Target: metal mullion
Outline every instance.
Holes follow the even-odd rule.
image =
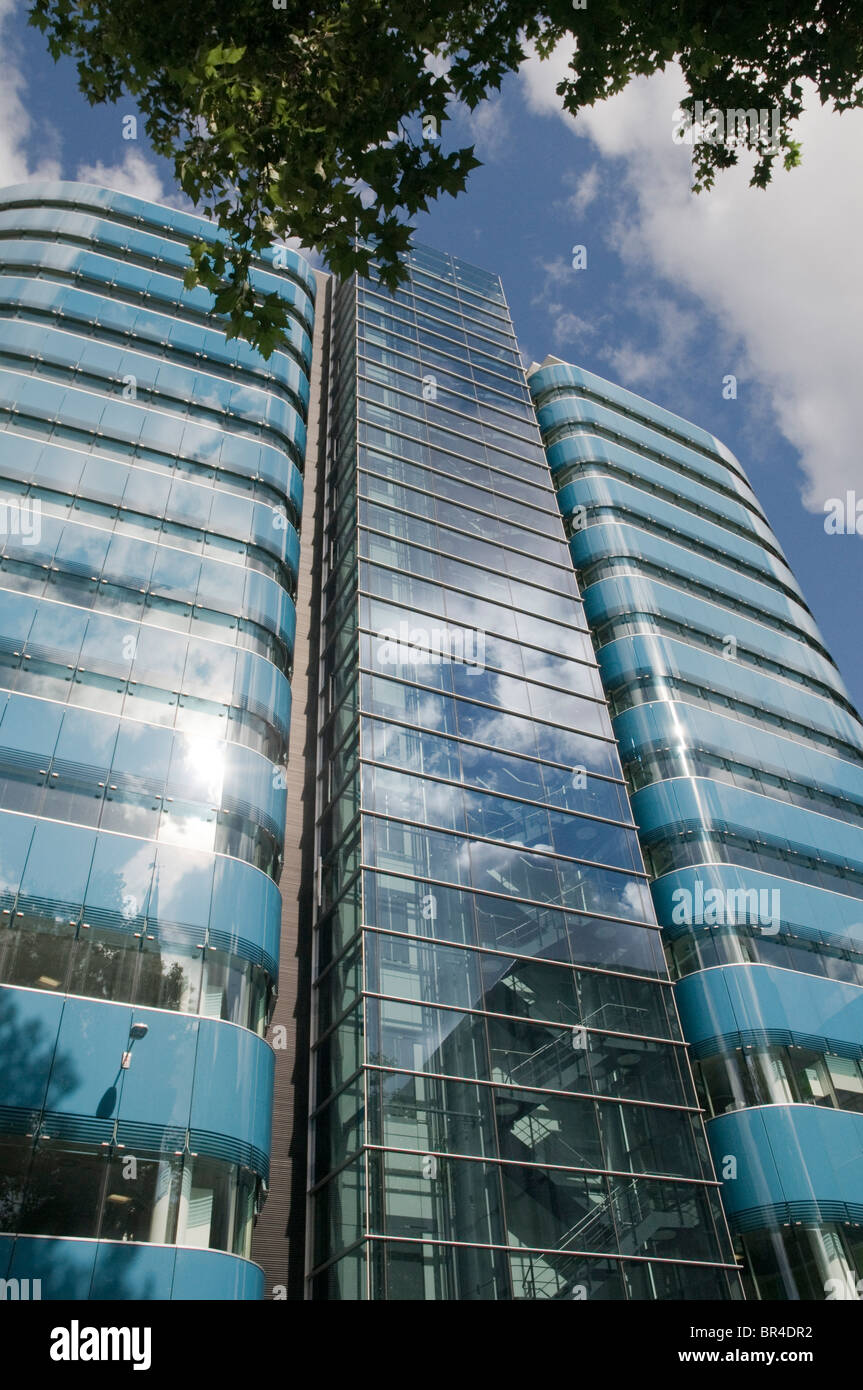
[[[407,825],[416,830],[428,830],[472,841],[501,846],[530,854],[537,854],[548,860],[583,865],[589,868],[601,869],[611,872],[624,874],[629,877],[649,881],[650,877],[644,869],[630,868],[566,855],[554,850],[517,844],[464,830],[451,830],[443,826],[427,825],[393,813],[361,808],[359,814],[400,825]],[[555,909],[557,904],[545,902],[544,907]],[[471,885],[453,885],[467,887]]]
[[[599,438],[642,456],[666,468],[669,472],[678,474],[737,503],[767,525],[766,520],[756,506],[744,496],[707,474],[697,472],[693,467],[651,448],[630,437],[614,431],[608,426],[581,421],[572,420],[555,426],[544,435],[543,442],[546,451],[554,444],[585,435]]]
[[[350,1086],[354,1084],[365,1068],[362,1062],[341,1085],[338,1089],[331,1092],[310,1114],[309,1118],[312,1120],[323,1114],[327,1108],[346,1092]],[[319,1186],[327,1179],[320,1179],[314,1186]],[[332,1173],[338,1169],[331,1169]],[[339,1167],[344,1166],[340,1163]]]
[[[496,1167],[525,1167],[554,1172],[589,1174],[610,1178],[617,1178],[667,1184],[672,1183],[702,1188],[709,1187],[718,1189],[724,1186],[720,1181],[686,1177],[665,1173],[644,1173],[615,1169],[580,1167],[519,1159],[494,1158],[488,1155],[458,1153],[448,1150],[411,1149],[404,1146],[369,1144],[368,1148],[386,1153],[423,1156],[428,1155],[447,1160],[489,1164]],[[474,1084],[465,1078],[468,1084]]]
[[[358,494],[357,500],[411,519],[419,519],[432,527],[488,545],[494,545],[510,554],[526,557],[527,553],[494,537],[482,537],[471,531],[455,527],[436,518],[416,518],[416,514],[395,504],[364,497]],[[360,523],[362,527],[370,532],[391,539],[396,539],[423,549],[430,549],[439,554],[446,554],[467,563],[481,566],[483,562],[469,560],[455,552],[443,551],[407,537],[394,536],[389,532],[385,532],[367,521]],[[542,559],[542,563],[561,570],[563,574],[572,573],[572,566],[560,562]],[[556,593],[549,584],[535,585]],[[518,579],[517,582],[531,583],[533,581]],[[494,568],[490,561],[489,568]]]
[[[626,822],[588,812],[558,807],[546,802],[542,802],[489,788],[475,787],[469,782],[447,778],[435,773],[416,770],[360,754],[358,760],[359,764],[393,771],[428,782],[454,787],[470,792],[474,791],[479,795],[495,797],[503,801],[513,801],[518,805],[559,812],[560,814],[626,829],[637,830],[638,826],[632,821]],[[432,828],[433,824],[425,821],[418,824]],[[530,846],[521,845],[518,847],[530,850]],[[626,786],[623,781],[614,784]],[[680,778],[663,780],[684,780]],[[382,813],[391,818],[388,812]],[[437,828],[450,829],[442,826]]]
[[[690,1045],[681,1039],[665,1038],[650,1034],[636,1033],[592,1027],[581,1023],[570,1024],[560,1020],[552,1020],[522,1015],[512,1015],[493,1010],[476,1008],[471,1006],[446,1003],[442,1001],[389,994],[365,988],[364,993],[369,997],[383,1001],[422,1008],[426,1008],[486,1019],[497,1019],[522,1023],[530,1027],[554,1028],[570,1033],[577,1031],[594,1034],[598,1037],[613,1037],[631,1040],[657,1043],[685,1050]],[[576,967],[569,966],[570,971]]]
[[[361,461],[358,465],[358,474],[363,474],[398,487],[415,492],[424,497],[438,498],[438,493],[414,483],[405,483],[392,479]],[[390,501],[383,502],[357,491],[357,501],[365,501],[377,506],[387,507],[409,517],[415,514]],[[461,510],[468,511],[485,520],[494,520],[500,522],[501,518],[493,517],[489,518],[488,513],[467,503],[457,503],[445,498],[440,498],[452,506],[457,506]],[[455,474],[436,469],[432,464],[413,464],[433,477],[459,481]],[[534,533],[529,528],[506,522],[512,531],[524,532],[526,546]],[[467,485],[481,491],[489,492],[492,497],[499,495],[480,484],[468,482]],[[441,522],[435,517],[426,519],[452,530],[458,530],[449,523]],[[529,553],[528,549],[520,550],[515,544],[507,547],[516,553],[525,555]],[[483,539],[481,535],[466,530],[460,533],[471,537],[476,534],[478,539]],[[561,561],[558,566],[562,569],[572,568],[571,564]],[[397,456],[382,448],[380,451],[397,460]],[[506,500],[516,502],[520,500],[506,494]],[[547,564],[559,564],[555,561],[544,560]],[[368,450],[369,445],[362,445],[361,448]],[[560,543],[565,547],[565,539]],[[550,515],[542,512],[543,517]]]
[[[617,917],[611,914],[600,914],[591,909],[574,908],[567,905],[551,904],[546,901],[524,898],[514,898],[510,895],[494,891],[432,878],[424,874],[420,881],[444,888],[451,888],[481,896],[495,898],[528,906],[535,906],[548,910],[596,919],[599,922],[614,921],[623,925],[661,933],[663,929],[656,922]],[[415,881],[418,875],[399,869],[389,868],[383,869],[376,865],[361,862],[361,870]],[[715,867],[702,860],[704,867]]]
[[[460,451],[457,446],[464,437],[454,425],[394,407],[389,407],[361,394],[358,398],[363,405],[368,405],[398,418],[395,424],[386,426],[389,433],[398,435],[412,442],[425,443],[434,448],[432,444],[424,435],[412,435],[399,425],[398,421],[405,420],[424,426],[426,431],[437,430],[453,440],[453,445],[440,446],[444,452],[478,466],[487,468],[504,479],[511,478],[512,474],[485,459],[478,459]],[[518,463],[537,471],[537,477],[516,475],[516,480],[531,488],[535,488],[538,495],[554,499],[556,495],[549,478],[547,465],[523,458],[517,450],[507,450],[493,443],[492,448],[498,448],[512,458],[513,463]],[[524,506],[532,506],[546,517],[559,517],[558,507],[546,510],[538,505],[527,502],[522,498],[514,497]],[[358,423],[365,424],[368,428],[379,429],[384,428],[374,420],[361,416]],[[469,436],[474,442],[485,447],[486,441],[481,433]],[[529,442],[521,439],[522,444]]]
[[[441,694],[453,699],[459,699],[491,709],[501,709],[486,701],[473,697],[427,685],[419,680],[410,681],[406,678],[394,674],[386,676],[380,669],[363,665],[361,655],[359,669],[367,674],[379,676],[418,688],[435,689]],[[403,601],[384,598],[365,589],[359,589],[357,596],[395,608],[403,608],[412,615],[419,614],[445,621],[445,615],[433,613],[421,607],[408,606]],[[542,689],[550,689],[560,692],[560,687],[519,673],[486,663],[483,668]],[[530,653],[534,651],[553,656],[558,655],[550,648],[540,648],[520,641],[516,638],[500,636],[498,640],[505,642],[523,652]],[[528,712],[518,712],[517,717],[545,724],[551,724],[558,730],[561,726],[559,721],[552,721],[544,716],[533,715]],[[601,697],[566,690],[564,693],[604,706],[607,702]],[[369,624],[360,620],[357,634],[373,638],[379,636]],[[582,731],[586,737],[605,742],[616,742],[615,736]],[[568,658],[594,672],[599,669],[595,662],[578,658]],[[536,755],[524,754],[528,758],[532,757],[536,761],[549,761],[541,759]],[[608,774],[597,773],[596,776],[605,776],[607,780],[623,780],[621,779],[609,779]],[[386,716],[374,716],[382,719]],[[520,756],[517,752],[512,756]],[[365,561],[374,564],[378,562]]]
[[[786,559],[754,530],[747,530],[738,522],[694,499],[674,491],[643,474],[634,472],[629,474],[618,464],[606,459],[583,459],[567,464],[555,473],[555,487],[558,492],[570,482],[584,478],[608,476],[678,507],[689,515],[700,518],[728,530],[753,545],[760,545],[769,553],[787,565]]]
[[[451,734],[427,729],[394,716],[377,714],[366,711],[361,711],[361,716],[365,719],[415,731],[454,743],[477,748],[487,749],[493,752],[505,752],[508,757],[519,758],[542,767],[556,768],[561,770],[572,771],[571,765],[553,762],[549,759],[544,759],[535,754],[504,750],[457,733]],[[626,788],[627,782],[625,777],[615,777],[608,773],[588,772],[589,776]],[[378,670],[373,671],[361,665],[359,669],[361,674],[380,675]],[[372,635],[369,630],[361,629],[362,635]],[[610,741],[600,736],[589,735],[604,741]],[[465,782],[465,786],[472,785]]]
[[[364,922],[363,929],[390,936],[416,944],[440,945],[453,949],[472,951],[498,956],[504,959],[514,959],[514,953],[472,942],[457,942],[445,938],[424,936]],[[610,976],[616,979],[635,980],[673,990],[675,984],[670,978],[647,976],[594,966],[575,964],[571,961],[562,961],[519,953],[516,958],[521,961],[543,964],[577,973],[583,972]],[[381,870],[359,870],[363,872],[389,873]],[[723,967],[707,967],[717,969]]]
[[[534,439],[539,438],[535,415],[528,395],[521,396],[514,388],[514,384],[507,379],[507,389],[463,373],[468,363],[436,348],[421,347],[403,336],[397,346],[383,346],[370,340],[364,341],[357,363],[357,370],[362,379],[370,382],[376,379],[367,372],[372,369],[383,372],[397,374],[415,381],[425,367],[434,367],[436,371],[462,384],[464,391],[455,390],[455,394],[499,412],[529,428]],[[397,359],[397,365],[381,359],[383,354]],[[407,344],[418,349],[416,353],[405,350]],[[469,393],[472,387],[476,393],[473,397]],[[488,372],[487,375],[496,377],[496,373]]]
[[[418,330],[423,329],[432,334],[444,338],[456,348],[468,347],[450,335],[453,330],[458,331],[458,325],[437,317],[428,310],[435,307],[434,302],[412,291],[410,304],[403,300],[387,301],[382,294],[364,284],[362,288],[363,298],[360,302],[360,309],[367,307],[373,312],[377,312],[384,316],[390,315],[398,322],[408,322],[408,319],[396,313],[390,306],[394,303],[405,310],[412,311],[413,322]],[[461,312],[460,317],[467,326],[462,331],[469,331],[492,348],[502,348],[511,352],[518,358],[517,342],[510,322],[505,341],[487,337]],[[492,352],[485,353],[483,347],[477,347],[475,351],[489,357],[492,362],[498,360]],[[368,298],[374,301],[367,304]]]
[[[417,777],[424,781],[433,781],[449,787],[459,787],[464,791],[475,791],[480,796],[495,796],[501,801],[514,801],[519,806],[531,806],[543,810],[555,810],[562,816],[577,816],[581,820],[595,820],[604,826],[617,826],[624,830],[638,830],[634,820],[618,820],[611,816],[598,816],[590,810],[574,810],[569,806],[554,806],[552,802],[535,800],[532,796],[517,796],[516,792],[500,791],[495,787],[478,787],[462,778],[443,777],[441,773],[433,773],[386,762],[360,753],[358,762],[375,767],[380,767],[406,777]],[[626,787],[623,778],[603,776],[602,780],[616,787]],[[416,728],[417,732],[427,734],[433,732],[408,723],[406,728]],[[663,781],[680,781],[685,779],[682,773],[680,777],[665,777]],[[458,744],[467,740],[451,737],[448,741]],[[448,734],[438,734],[438,738],[449,738]],[[520,848],[531,848],[527,844]],[[372,717],[365,714],[365,719]]]
[[[519,398],[500,392],[501,405],[491,400],[470,395],[468,388],[476,383],[463,375],[447,372],[445,368],[437,368],[465,389],[449,388],[454,396],[488,408],[519,422],[531,429],[531,440],[535,439],[536,431],[535,416],[521,415],[514,411],[505,409],[505,404],[523,403]],[[421,371],[423,366],[421,359],[398,353],[395,349],[379,349],[376,344],[366,343],[356,365],[360,379],[379,386],[384,385],[367,373],[369,369],[396,374],[415,384],[419,372],[414,372],[406,366],[396,366],[378,361],[369,354],[371,350],[389,352],[393,355],[402,357],[405,362],[413,362]],[[394,389],[401,389],[397,384]]]
[[[420,350],[421,346],[418,339],[412,339],[398,329],[404,321],[392,318],[389,326],[379,330],[387,333],[416,349],[416,361],[421,362]],[[491,366],[486,366],[476,363],[478,369],[498,379],[508,387],[512,388],[516,387],[516,382],[498,372]],[[458,356],[447,353],[445,349],[430,345],[430,351],[439,352],[441,356],[450,357],[464,371],[466,365],[464,351]],[[363,326],[375,330],[378,326],[368,323],[361,317],[358,322]],[[452,342],[455,347],[463,346],[451,340],[444,339],[442,340]],[[507,391],[502,387],[501,394],[506,395]],[[519,396],[513,395],[513,399],[524,399]],[[404,355],[414,357],[413,352]],[[439,333],[436,337],[443,337]],[[469,363],[472,368],[474,363]],[[378,346],[376,343],[371,346]],[[376,310],[372,312],[381,312]]]
[[[396,536],[371,525],[368,521],[359,522],[359,529],[406,546],[469,566],[478,570],[498,574],[500,570],[491,556],[488,561],[472,559],[457,553],[442,550],[438,547],[429,545],[410,537]],[[507,574],[503,576],[508,580],[559,596],[559,591],[547,583],[540,583],[524,577]],[[471,539],[489,545],[496,545],[497,541],[487,540],[468,532],[455,532],[455,534],[466,536]],[[367,561],[389,568],[386,561],[373,560],[367,556],[363,556]],[[522,555],[525,553],[501,546],[509,553]],[[421,519],[434,526],[440,525],[437,521],[430,521],[426,518]],[[576,595],[571,596],[573,604],[579,603],[580,599]],[[399,514],[409,516],[412,514],[398,510]],[[563,573],[567,573],[564,566],[559,566]],[[416,575],[417,578],[428,578],[423,575]],[[374,506],[387,505],[373,502]],[[368,502],[372,499],[357,499]],[[432,579],[428,582],[438,582]],[[499,600],[484,600],[497,602]]]
[[[558,399],[585,399],[627,419],[647,427],[666,438],[689,449],[702,454],[712,462],[726,468],[752,491],[751,485],[741,470],[732,465],[718,453],[712,451],[705,445],[673,431],[645,414],[640,414],[624,405],[601,395],[582,383],[569,386],[549,388],[538,395],[535,402],[537,412],[545,404]]]
[[[542,446],[535,430],[530,436],[519,434],[506,428],[505,420],[500,422],[485,418],[482,412],[486,410],[505,416],[503,409],[499,410],[492,402],[446,387],[442,394],[447,398],[435,397],[432,404],[461,420],[475,420],[482,429],[498,430],[515,444]],[[361,400],[377,405],[380,409],[391,409],[402,415],[410,414],[410,408],[414,403],[419,407],[420,401],[398,384],[385,384],[361,372],[358,377]],[[398,401],[406,404],[391,404],[375,398],[374,392],[388,392],[396,394]],[[546,462],[536,463],[528,459],[521,459],[525,463],[531,463],[541,476],[547,468]],[[460,407],[458,402],[463,401],[478,406],[476,415]],[[431,424],[440,424],[440,428],[447,428],[446,422],[438,421],[425,415],[410,418],[424,419]],[[387,368],[380,364],[383,371],[399,370]],[[457,404],[448,404],[451,397]],[[421,404],[427,404],[424,397]],[[510,452],[501,445],[505,452]]]
[[[402,1236],[369,1234],[368,1240],[406,1244],[496,1250],[512,1255],[531,1254],[566,1256],[597,1261],[613,1261],[681,1266],[699,1268],[717,1268],[733,1270],[739,1275],[741,1266],[719,1260],[674,1259],[657,1255],[636,1255],[602,1251],[561,1248],[525,1246],[509,1246],[476,1241],[472,1242],[432,1237]]]
[[[531,1087],[512,1082],[497,1081],[481,1078],[469,1078],[452,1074],[417,1070],[413,1068],[389,1066],[368,1062],[367,1068],[389,1074],[436,1078],[441,1080],[466,1081],[478,1086],[499,1087],[533,1094],[572,1097],[594,1101],[652,1109],[660,1109],[693,1115],[701,1115],[705,1113],[701,1106],[608,1095],[604,1093],[577,1091],[567,1091],[549,1087]],[[411,1001],[398,1000],[403,1004]]]
[[[388,574],[393,573],[428,584],[444,593],[451,592],[464,596],[464,590],[453,584],[419,575],[411,575],[396,567],[377,560],[371,560],[358,554],[358,563],[374,566]],[[478,595],[467,595],[479,602],[518,616],[525,616],[524,608],[511,602],[507,603],[498,599],[482,598]],[[589,638],[591,634],[589,627],[564,622],[558,618],[550,617],[539,614],[539,620],[561,628],[565,632],[576,632]],[[360,595],[396,606],[405,606],[405,601],[372,592],[363,586],[360,580],[358,591]],[[519,638],[502,633],[491,634],[518,646],[532,646],[528,643],[522,643]],[[582,607],[580,599],[572,598],[572,605]],[[598,697],[590,697],[597,703],[606,703]],[[416,604],[416,611],[425,611],[420,606]],[[549,648],[544,648],[552,654],[557,654]],[[440,614],[431,616],[445,616]]]
[[[535,512],[538,519],[535,530],[540,530],[556,521],[561,522],[559,508],[551,509],[530,502],[506,490],[506,484],[513,476],[491,463],[473,458],[454,450],[440,448],[436,450],[456,462],[469,464],[486,470],[493,478],[493,482],[501,481],[500,491],[486,483],[481,483],[462,478],[457,471],[436,468],[433,462],[423,462],[394,453],[387,445],[374,445],[375,450],[400,462],[407,462],[411,467],[420,469],[436,477],[459,482],[487,495],[490,500],[498,498],[516,505],[523,512]],[[390,426],[387,432],[412,444],[423,443],[419,436],[408,435],[403,431]],[[372,446],[366,441],[358,438],[358,451],[364,449],[368,451]],[[383,431],[383,427],[371,421],[363,420],[367,428]],[[534,486],[529,479],[519,477],[515,480],[527,487]],[[481,515],[485,514],[481,508],[458,503]],[[553,489],[541,489],[544,498],[547,490],[549,497],[555,496]],[[373,473],[371,468],[361,464],[362,471]],[[418,491],[422,490],[414,485],[401,483],[400,486],[409,486]],[[530,531],[530,527],[523,526],[519,528]],[[513,527],[517,527],[519,523],[512,522]]]
[[[315,820],[313,857],[315,881],[312,909],[313,921],[311,948],[311,982],[319,976],[321,904],[323,881],[320,829],[318,822],[322,792],[321,783],[325,685],[325,653],[331,636],[322,613],[318,624],[317,657],[317,686],[315,708]],[[310,1299],[316,1216],[313,1201],[309,1193],[309,1181],[315,1170],[316,1152],[316,1127],[311,1118],[318,1104],[318,1059],[316,1048],[319,1023],[319,996],[311,984],[309,1002],[311,1023],[308,1066],[308,1095],[309,1117],[306,1122],[304,1297]],[[321,505],[323,510],[321,535],[326,536],[331,514],[327,488],[334,403],[333,340],[337,313],[342,306],[337,304],[338,286],[329,284],[325,290],[328,310],[321,348],[322,359],[326,365],[326,398],[321,394],[319,408],[323,416],[323,477],[319,480]]]

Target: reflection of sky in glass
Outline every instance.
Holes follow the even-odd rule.
[[[31,818],[3,813],[0,817],[0,892],[15,892],[19,884],[28,849],[31,841],[34,822]]]
[[[175,741],[170,774],[170,784],[182,789],[185,795],[206,801],[214,807],[220,807],[225,776],[226,748],[222,741],[200,737],[188,736]]]
[[[168,920],[205,926],[209,916],[213,876],[213,856],[205,854],[195,854],[190,850],[175,847],[159,846],[157,865],[154,881],[151,912]]]
[[[530,721],[490,710],[472,710],[470,737],[477,741],[499,747],[536,754],[536,745],[534,727]]]
[[[216,817],[187,807],[188,806],[175,806],[167,808],[160,821],[158,835],[159,843],[167,843],[191,849],[205,850],[214,848],[217,828]]]

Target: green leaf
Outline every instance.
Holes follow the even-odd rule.
[[[278,12],[265,0],[208,0],[203,8],[154,0],[30,0],[29,21],[55,59],[68,55],[76,63],[79,88],[91,105],[132,93],[152,147],[173,162],[179,186],[199,207],[217,218],[230,244],[195,243],[183,281],[188,290],[200,285],[215,296],[230,332],[270,354],[285,326],[284,308],[253,295],[247,278],[253,254],[288,232],[320,250],[337,274],[368,271],[370,253],[356,237],[374,239],[384,284],[400,284],[414,219],[442,195],[460,196],[479,161],[472,148],[450,150],[448,120],[458,101],[475,110],[518,67],[527,40],[546,56],[578,37],[577,62],[556,86],[563,103],[574,116],[678,57],[690,100],[724,108],[779,107],[790,121],[799,113],[804,81],[814,82],[820,99],[838,108],[863,105],[859,5],[833,3],[828,24],[812,19],[824,10],[802,0],[726,0],[718,6],[699,0],[590,0],[582,11],[563,0],[532,5],[520,0],[327,0]],[[781,149],[758,152],[752,182],[759,188],[800,164],[801,148],[783,132]],[[706,144],[693,151],[693,186],[708,191],[722,171],[737,163],[737,150]],[[436,141],[422,137],[423,117],[436,120]],[[431,52],[449,64],[433,73],[424,65]],[[365,208],[359,190],[374,200]]]

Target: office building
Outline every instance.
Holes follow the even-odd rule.
[[[341,284],[335,290],[330,350],[330,446],[326,472],[318,782],[319,844],[312,1091],[310,1292],[313,1299],[632,1299],[733,1297],[738,1286],[611,726],[500,279],[444,254],[417,248],[409,258],[410,282],[392,298],[372,279]]]
[[[600,674],[500,280],[447,255],[416,248],[408,285],[391,298],[372,277],[335,284],[288,250],[255,266],[254,284],[290,305],[287,341],[268,361],[224,333],[208,293],[183,289],[189,239],[221,235],[200,218],[85,185],[33,183],[0,194],[0,502],[0,1042],[0,1278],[41,1281],[42,1298],[613,1300],[737,1298],[740,1287]]]
[[[529,378],[630,791],[657,914],[674,969],[679,1010],[708,1120],[707,1129],[728,1220],[743,1258],[747,1296],[774,1299],[859,1298],[863,1252],[863,727],[767,519],[736,457],[710,433],[588,372],[550,357]]]
[[[284,347],[267,362],[242,342],[227,342],[207,291],[183,289],[189,239],[221,235],[202,219],[83,184],[31,183],[0,193],[0,1052],[0,1273],[17,1292],[38,1279],[42,1299],[261,1298],[264,1272],[250,1259],[253,1225],[268,1181],[274,1052],[264,1037],[277,985],[287,746],[315,281],[303,258],[283,249],[278,270],[263,261],[251,272],[256,289],[280,295],[291,313]]]

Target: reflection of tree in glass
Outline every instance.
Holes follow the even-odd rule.
[[[125,933],[101,931],[97,934],[82,934],[78,942],[73,989],[90,997],[109,1000],[122,999],[124,994],[131,996],[131,981],[134,977],[135,958],[138,952],[138,942]],[[125,977],[130,983],[125,992],[121,983]]]
[[[176,959],[172,945],[160,941],[151,921],[142,916],[129,916],[129,885],[124,873],[103,871],[99,876],[98,907],[91,902],[83,908],[75,904],[51,904],[52,915],[29,909],[16,919],[14,938],[11,931],[1,979],[14,984],[85,995],[91,998],[148,1005],[179,1011],[183,1005],[189,985],[184,964]],[[87,920],[88,914],[102,919],[86,927],[73,925],[78,915]],[[169,964],[162,958],[167,952]]]
[[[7,938],[8,946],[3,962],[2,977],[5,982],[26,986],[64,991],[71,953],[73,948],[75,929],[71,923],[32,910],[25,906],[13,920],[14,930],[10,930]]]
[[[78,1078],[69,1058],[55,1051],[55,1037],[36,1019],[21,1018],[21,1003],[11,991],[0,991],[0,1056],[4,1061],[0,1076],[0,1112],[5,1112],[8,1124],[22,1131],[0,1135],[0,1231],[16,1231],[33,1150],[33,1134],[37,1114],[44,1102],[49,1072],[52,1084],[52,1097],[57,1098],[66,1094],[78,1084]]]
[[[167,970],[162,972],[161,981],[161,1007],[173,1010],[179,1010],[186,986],[186,977],[184,969],[181,963],[174,961]]]
[[[101,933],[98,939],[90,940],[85,975],[79,984],[79,990],[91,997],[125,1001],[180,1011],[187,987],[187,978],[183,964],[175,960],[165,966],[158,942],[148,942],[143,950],[139,940],[130,934]]]
[[[370,1052],[368,1060],[368,1065],[387,1067],[397,1069],[399,1065],[398,1058],[389,1054],[380,1052]]]

